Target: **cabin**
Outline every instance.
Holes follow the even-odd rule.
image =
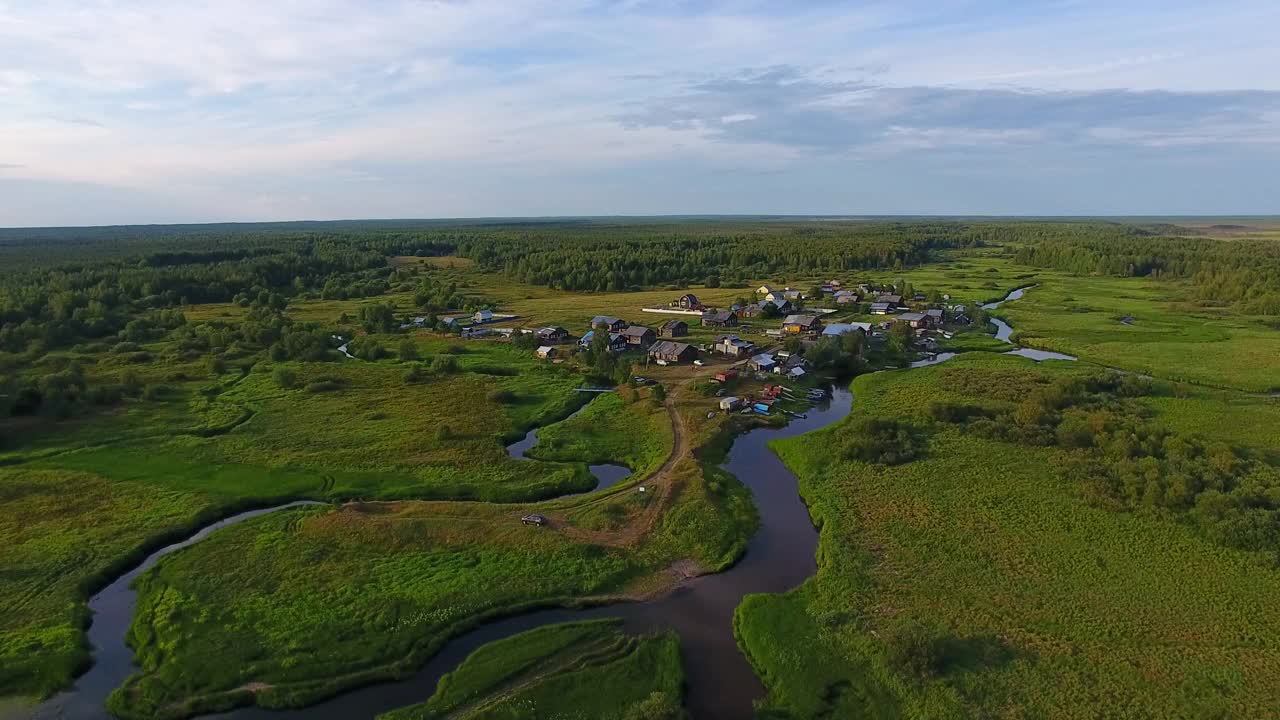
[[[713,349],[719,354],[729,357],[738,358],[747,356],[753,351],[755,347],[753,343],[743,339],[736,335],[725,335],[717,338]]]
[[[702,326],[707,327],[736,327],[739,323],[737,315],[728,310],[717,310],[709,312],[703,314],[701,321]]]
[[[615,353],[627,350],[627,344],[626,340],[621,333],[608,333],[608,350]],[[596,331],[592,330],[583,335],[578,344],[584,349],[590,347],[596,335]]]
[[[869,313],[875,315],[887,315],[892,313],[895,307],[889,303],[881,302],[871,303],[869,309]]]
[[[626,328],[620,334],[625,338],[627,345],[638,347],[647,347],[656,341],[656,335],[652,329],[646,327],[633,325]]]
[[[762,295],[767,296],[773,294],[775,291],[768,284],[760,286],[761,287],[757,288],[756,293]]]
[[[834,293],[834,299],[837,304],[848,304],[857,302],[858,298],[857,294],[848,290],[839,290]]]
[[[826,325],[823,329],[821,334],[825,337],[838,336],[854,332],[860,330],[865,333],[869,333],[872,327],[870,323],[833,323]]]
[[[909,312],[899,315],[896,319],[897,322],[902,322],[907,324],[913,328],[920,328],[925,327],[928,323],[926,316],[922,313]]]
[[[941,309],[929,309],[925,311],[926,320],[929,324],[935,326],[943,324],[944,320],[944,311]]]
[[[492,322],[494,318],[493,312],[490,310],[480,310],[475,312],[472,318],[475,324]]]
[[[878,303],[886,303],[894,307],[901,305],[902,301],[902,296],[895,294],[882,294],[877,296],[876,301]]]
[[[742,400],[734,395],[720,399],[719,406],[722,411],[731,412],[740,408],[742,404]]]
[[[664,340],[653,344],[649,349],[649,356],[660,364],[668,364],[686,362],[694,360],[697,355],[697,349],[690,344]]]
[[[773,291],[764,296],[765,300],[772,302],[776,305],[779,305],[784,302],[788,302],[789,300],[783,292]]]
[[[679,320],[672,320],[664,323],[660,326],[657,332],[657,336],[666,338],[687,336],[689,332],[688,324],[685,321]]]
[[[596,316],[591,319],[590,327],[594,329],[600,329],[612,332],[619,332],[627,326],[627,322],[619,318],[607,316]]]
[[[671,306],[691,310],[700,310],[704,307],[695,295],[691,293],[686,293],[673,302]]]
[[[817,316],[811,315],[789,315],[784,318],[782,325],[784,332],[795,334],[814,333],[818,332],[821,328],[821,323]]]
[[[540,346],[535,351],[536,357],[540,359],[552,359],[556,354],[556,348],[552,346]]]
[[[788,288],[783,291],[783,297],[787,300],[799,300],[803,298],[803,294],[800,290]]]
[[[766,353],[762,353],[752,357],[747,364],[749,369],[759,372],[770,372],[777,364],[772,355]]]
[[[539,341],[547,345],[567,342],[570,336],[566,328],[558,326],[553,327],[544,327],[537,330],[536,334]]]

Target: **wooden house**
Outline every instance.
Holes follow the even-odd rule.
[[[602,329],[611,332],[619,332],[627,326],[627,322],[619,318],[607,316],[597,316],[592,318],[589,326],[593,329]]]
[[[647,347],[656,341],[656,335],[652,329],[646,327],[633,325],[626,328],[620,334],[625,338],[627,345],[635,347]]]
[[[567,341],[570,337],[567,329],[558,326],[552,327],[544,327],[537,330],[536,334],[539,341],[547,345],[563,343]]]
[[[736,327],[739,323],[737,315],[731,311],[727,310],[717,310],[704,313],[701,320],[701,324],[706,327]]]
[[[694,360],[697,355],[697,349],[691,345],[665,340],[654,343],[649,349],[649,356],[660,364],[668,364],[686,362]]]
[[[789,315],[784,318],[782,325],[783,332],[794,334],[805,334],[818,332],[821,328],[821,323],[817,316],[811,315]]]
[[[556,354],[556,348],[552,346],[541,346],[536,349],[535,354],[539,359],[552,359]]]
[[[680,320],[673,320],[663,323],[659,328],[657,334],[659,337],[670,338],[687,336],[689,332],[688,324],[684,321]]]

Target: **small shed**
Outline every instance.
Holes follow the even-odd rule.
[[[475,312],[472,319],[474,323],[485,323],[492,322],[494,318],[492,310],[480,310]]]
[[[730,396],[721,399],[719,403],[720,409],[724,411],[732,411],[736,410],[741,406],[742,402],[740,398],[734,396]]]
[[[535,354],[539,359],[552,359],[556,354],[556,348],[552,346],[541,346],[536,349]]]

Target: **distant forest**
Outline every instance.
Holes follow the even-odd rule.
[[[413,287],[387,263],[387,256],[455,254],[475,260],[483,270],[505,274],[514,280],[573,291],[611,291],[667,285],[736,284],[776,274],[815,274],[853,270],[904,269],[927,262],[941,251],[997,245],[1015,248],[1019,262],[1083,273],[1192,278],[1205,300],[1238,303],[1257,313],[1280,314],[1280,245],[1263,241],[1224,241],[1156,236],[1151,229],[1103,222],[985,222],[757,221],[615,222],[593,221],[504,223],[361,222],[191,226],[154,226],[0,231],[0,350],[12,353],[114,336],[139,316],[190,304],[234,301],[272,307],[300,295],[331,298],[376,296],[392,288],[415,289],[429,311],[460,306],[451,288]],[[166,315],[163,324],[179,322]]]

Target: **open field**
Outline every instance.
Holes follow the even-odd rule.
[[[753,597],[741,607],[736,625],[744,647],[771,687],[770,704],[803,717],[823,711],[838,716],[964,717],[1007,714],[1029,717],[1093,717],[1100,706],[1112,717],[1275,717],[1280,703],[1273,669],[1280,665],[1280,579],[1267,557],[1220,547],[1160,513],[1125,513],[1091,506],[1054,474],[1060,450],[989,440],[928,422],[931,401],[975,402],[997,387],[995,397],[1019,397],[1023,386],[1084,370],[1070,365],[1038,366],[1024,360],[975,354],[932,368],[862,376],[852,386],[858,401],[846,424],[776,444],[780,454],[801,479],[801,490],[822,530],[817,577],[787,597]],[[928,430],[925,457],[899,466],[843,460],[838,450],[858,416],[901,419]],[[792,653],[782,638],[802,637],[810,652]]]
[[[642,570],[620,552],[576,544],[560,535],[520,524],[508,509],[452,504],[403,503],[392,505],[352,505],[332,510],[283,511],[216,534],[190,551],[174,554],[141,578],[139,608],[128,636],[143,670],[110,699],[111,710],[124,717],[175,715],[252,700],[267,707],[301,704],[377,678],[403,676],[429,657],[445,638],[489,615],[606,592],[640,575]],[[251,683],[261,689],[249,698],[241,688]],[[206,666],[208,657],[222,658],[216,669]]]
[[[0,467],[0,543],[4,548],[4,566],[0,573],[0,603],[6,610],[0,618],[0,693],[45,694],[68,683],[74,672],[89,662],[80,628],[88,618],[80,598],[140,557],[139,548],[159,534],[172,533],[197,524],[215,503],[202,493],[170,489],[159,490],[139,483],[117,483],[89,473]]]
[[[577,717],[604,720],[652,720],[676,717],[683,677],[676,637],[629,637],[621,632],[618,622],[608,620],[545,626],[488,644],[471,655],[453,672],[443,678],[434,696],[424,704],[384,714],[382,720],[433,720],[439,718],[508,720],[532,717]]]
[[[576,524],[575,507],[588,508],[625,525],[662,506],[654,524],[626,548],[580,540],[573,534],[520,525],[518,516],[538,506],[409,502],[346,505],[336,510],[285,511],[222,530],[217,536],[164,560],[140,580],[139,609],[129,636],[144,670],[110,700],[113,710],[125,717],[178,714],[248,702],[274,707],[311,703],[343,688],[410,673],[447,638],[486,618],[531,607],[650,593],[672,582],[666,568],[681,560],[705,567],[720,567],[740,552],[750,520],[740,485],[721,478],[713,491],[703,487],[698,461],[681,454],[661,496],[651,482],[647,496],[620,486],[600,496],[547,502],[549,516],[563,508]],[[663,442],[654,445],[652,417],[668,415],[644,398],[610,396],[566,424],[589,418],[621,457],[606,452],[600,459],[651,466]],[[193,669],[212,656],[236,658],[223,673],[198,673]],[[690,420],[705,413],[709,400],[698,398],[688,410]],[[704,427],[693,431],[700,438],[714,430]],[[556,425],[543,431],[556,438]],[[538,467],[541,461],[514,461]]]
[[[1240,302],[1197,303],[1193,277],[1116,277],[1031,267],[1014,261],[1018,227],[983,247],[958,224],[891,230],[923,241],[885,247],[874,233],[852,252],[826,224],[817,246],[847,254],[806,257],[807,227],[777,224],[748,233],[773,253],[732,253],[737,266],[722,274],[711,252],[662,237],[662,255],[634,252],[603,281],[583,257],[612,264],[619,253],[595,244],[597,231],[637,242],[626,228],[581,230],[582,247],[518,228],[489,249],[506,257],[505,273],[457,254],[443,244],[365,238],[350,246],[250,245],[208,262],[129,258],[117,305],[87,276],[74,294],[41,296],[39,272],[14,292],[0,279],[6,317],[23,317],[30,296],[48,304],[27,323],[4,322],[0,347],[0,542],[11,551],[1,563],[0,694],[45,695],[65,685],[84,661],[85,597],[144,551],[238,509],[306,498],[334,505],[285,511],[223,529],[144,573],[130,637],[142,669],[110,701],[121,717],[177,717],[238,704],[301,706],[353,686],[408,675],[449,638],[483,620],[532,608],[648,597],[694,575],[723,570],[740,559],[758,519],[749,491],[718,466],[735,434],[771,419],[722,414],[705,378],[731,361],[707,357],[707,366],[649,366],[638,350],[621,356],[666,391],[628,386],[598,397],[574,391],[626,375],[594,372],[577,358],[546,363],[510,342],[396,328],[405,316],[465,314],[487,306],[519,317],[495,326],[563,326],[580,336],[592,315],[610,315],[655,328],[670,318],[690,322],[692,344],[729,331],[778,348],[767,319],[733,331],[699,327],[696,317],[642,313],[692,291],[708,306],[727,306],[762,283],[806,289],[822,281],[905,283],[971,306],[1033,284],[1023,299],[999,308],[1021,344],[1080,356],[1077,365],[997,356],[1008,348],[977,327],[941,345],[967,355],[933,368],[859,376],[854,419],[837,428],[778,444],[822,528],[818,576],[791,595],[748,597],[735,622],[741,643],[768,684],[776,717],[1084,717],[1100,706],[1120,717],[1276,717],[1280,637],[1275,513],[1280,434],[1280,337],[1274,315],[1244,315]],[[649,718],[681,695],[678,650],[674,637],[625,638],[611,625],[564,626],[480,650],[428,702],[392,716],[508,718],[551,707],[584,717]],[[1104,366],[1156,376],[1157,390],[1036,415],[1033,402]],[[632,476],[596,494],[587,463],[627,464]],[[340,358],[334,334],[385,350],[378,360]],[[512,460],[503,446],[535,426],[542,428],[528,459]],[[1197,228],[1248,243],[1271,229]],[[842,308],[828,320],[885,322]],[[548,529],[520,525],[527,512],[545,514]],[[746,395],[763,383],[746,377],[729,392]],[[707,223],[689,232],[703,240],[724,234]],[[929,257],[928,264],[882,262],[874,258]]]

